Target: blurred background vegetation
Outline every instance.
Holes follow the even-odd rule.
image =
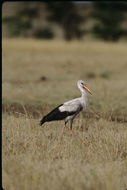
[[[2,37],[30,37],[35,38],[50,39],[57,38],[69,40],[78,39],[78,40],[83,39],[97,38],[108,41],[117,41],[121,39],[127,40],[127,2],[104,2],[99,2],[7,2],[3,3],[2,12]]]

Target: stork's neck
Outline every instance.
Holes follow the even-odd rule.
[[[88,107],[89,103],[86,91],[82,89],[80,89],[81,91],[81,95],[82,93],[81,98],[81,103],[84,109],[86,109]]]
[[[81,92],[82,95],[81,96],[82,99],[87,100],[88,99],[87,94],[85,90],[84,90],[82,91]]]

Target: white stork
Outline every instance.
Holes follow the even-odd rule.
[[[64,126],[63,126],[60,139],[62,140],[63,133],[67,122],[70,120],[70,131],[71,135],[74,135],[72,131],[72,126],[73,120],[76,116],[82,109],[86,110],[89,104],[89,103],[86,91],[87,91],[91,94],[92,94],[90,90],[87,87],[84,81],[80,80],[78,80],[77,85],[81,92],[81,97],[68,101],[63,104],[60,105],[54,109],[49,113],[45,116],[44,116],[40,122],[40,125],[45,124],[43,123],[57,120],[64,120]]]

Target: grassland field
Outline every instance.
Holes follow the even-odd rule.
[[[15,39],[3,39],[2,42],[2,183],[5,190],[88,190],[127,190],[127,45],[125,42],[111,43],[96,41],[91,42],[87,41],[76,41],[68,42],[57,40],[45,40],[23,39],[13,38]],[[47,123],[43,126],[39,126],[40,119],[52,109],[56,106],[64,102],[80,96],[80,92],[77,86],[77,80],[83,79],[92,92],[92,96],[88,95],[90,106],[88,110],[79,114],[74,121],[73,130],[81,139],[89,141],[88,145],[83,144],[79,139],[70,135],[69,130],[69,123],[66,128],[61,145],[59,147],[59,136],[64,121],[59,121]]]

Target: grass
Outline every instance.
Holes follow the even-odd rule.
[[[3,39],[2,46],[2,66],[3,104],[2,127],[2,174],[3,188],[7,190],[27,190],[32,189],[43,190],[60,190],[78,190],[125,190],[127,187],[127,134],[126,130],[127,114],[127,109],[126,105],[127,93],[126,83],[127,77],[126,73],[127,65],[127,61],[126,44],[122,42],[117,43],[91,42],[79,42],[75,41],[71,42],[57,41],[46,41],[19,39]],[[90,107],[86,113],[80,113],[76,118],[73,125],[73,131],[81,138],[88,141],[90,145],[85,145],[77,138],[70,136],[68,125],[65,131],[62,144],[59,147],[59,137],[63,121],[47,123],[42,127],[39,126],[39,122],[42,116],[59,104],[76,97],[80,96],[80,93],[76,86],[77,79],[83,79],[94,95],[89,95]]]

